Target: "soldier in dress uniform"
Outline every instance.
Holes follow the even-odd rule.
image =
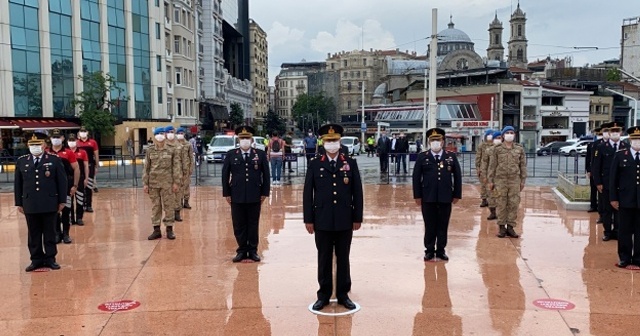
[[[186,165],[186,175],[183,184],[182,197],[183,195],[182,206],[185,209],[192,209],[189,203],[190,195],[190,190],[191,176],[193,172],[194,162],[195,158],[193,146],[192,147],[185,137],[186,130],[183,128],[178,128],[176,131],[176,137],[179,143],[183,145],[186,152],[185,158],[183,163]]]
[[[484,183],[488,183],[487,175],[488,171],[489,163],[490,159],[493,154],[493,150],[495,146],[501,144],[503,140],[501,131],[495,131],[492,135],[492,146],[486,146],[482,155],[481,170],[482,176],[484,180]],[[490,213],[486,220],[497,220],[496,206],[497,208],[497,200],[495,194],[493,190],[488,190],[488,204],[490,211]]]
[[[15,204],[19,212],[25,214],[28,231],[28,246],[32,263],[24,271],[29,272],[41,267],[48,267],[52,269],[61,269],[56,260],[57,251],[56,240],[56,226],[58,215],[66,205],[67,199],[67,179],[63,164],[55,154],[44,153],[46,134],[35,133],[28,142],[30,154],[22,156],[16,160],[14,187]]]
[[[516,221],[520,200],[520,194],[524,187],[527,176],[526,158],[523,146],[515,142],[515,129],[511,126],[506,126],[502,131],[503,142],[495,146],[489,162],[489,166],[487,175],[490,189],[494,194],[497,199],[497,207],[496,211],[499,228],[498,238],[503,238],[507,236],[514,238],[520,237],[515,231]]]
[[[479,207],[486,207],[489,205],[487,200],[489,196],[488,193],[486,179],[486,175],[483,177],[481,168],[483,159],[486,155],[485,150],[489,147],[493,146],[493,130],[486,130],[484,134],[483,140],[478,146],[477,151],[476,149],[475,165],[478,177],[480,181],[481,187],[481,197],[482,201]]]
[[[615,153],[619,151],[628,149],[628,145],[620,140],[623,125],[620,123],[613,123],[609,124],[609,140],[599,145],[594,152],[594,159],[592,163],[592,175],[599,193],[599,197],[602,197],[603,212],[602,217],[604,233],[602,240],[607,241],[613,239],[617,239],[618,221],[618,211],[611,206],[610,199],[611,192],[609,189],[611,185],[611,169]]]
[[[588,212],[598,212],[598,205],[597,190],[596,185],[591,174],[591,169],[594,150],[594,146],[600,143],[599,139],[597,137],[601,132],[601,128],[599,127],[591,131],[595,138],[592,142],[588,143],[585,158],[585,168],[586,174],[590,184],[590,207]]]
[[[596,149],[601,145],[609,141],[610,136],[609,133],[609,128],[614,123],[606,123],[601,125],[601,130],[599,134],[599,138],[597,142],[592,145],[591,158],[591,179],[594,179],[594,185],[595,181],[593,171],[593,167],[595,156]],[[603,199],[597,189],[597,184],[596,186],[596,190],[598,201],[598,210],[599,216],[597,220],[597,224],[603,224],[604,210],[605,208],[603,203]]]
[[[625,268],[633,265],[635,268],[640,267],[640,127],[636,126],[628,129],[627,132],[630,142],[630,148],[619,150],[614,156],[613,162],[611,166],[610,195],[611,207],[619,212],[618,243],[618,252],[619,260],[618,267]]]
[[[164,127],[166,139],[166,145],[173,149],[179,162],[179,170],[181,177],[178,181],[178,191],[174,195],[175,207],[174,216],[174,220],[178,222],[182,222],[181,211],[183,207],[182,203],[184,186],[185,179],[190,177],[189,172],[189,165],[188,150],[181,142],[177,140],[175,127],[171,125]]]
[[[313,305],[313,310],[321,310],[329,303],[333,290],[332,262],[335,248],[337,268],[336,296],[339,304],[350,310],[355,309],[355,305],[349,298],[348,294],[351,288],[351,283],[349,257],[353,231],[360,229],[363,218],[363,197],[362,182],[356,161],[348,156],[340,153],[340,139],[343,132],[343,127],[336,124],[328,124],[321,127],[318,131],[322,139],[326,153],[311,160],[307,169],[303,194],[303,218],[307,231],[311,234],[315,234],[315,241],[318,252],[318,280],[320,288],[317,293],[317,300]]]
[[[223,196],[231,206],[231,214],[234,232],[238,247],[233,262],[240,262],[246,258],[258,263],[261,259],[257,252],[259,236],[259,223],[262,203],[270,194],[270,185],[269,162],[265,152],[252,147],[254,130],[251,126],[240,126],[234,130],[239,139],[240,148],[228,151],[225,157],[222,172],[222,178]]]
[[[173,228],[175,217],[175,194],[178,190],[178,184],[182,176],[178,155],[176,155],[174,149],[166,145],[165,132],[164,128],[159,127],[154,130],[154,143],[148,147],[145,156],[143,175],[143,188],[144,192],[149,194],[152,202],[152,217],[153,233],[147,238],[151,241],[162,237],[160,225],[162,220],[166,228],[166,237],[171,240],[176,238]]]
[[[452,208],[452,203],[456,204],[462,197],[462,184],[461,169],[455,153],[443,150],[445,131],[439,128],[434,128],[427,131],[430,150],[420,153],[416,160],[413,173],[413,196],[417,205],[421,206],[425,227],[424,244],[425,250],[424,261],[432,261],[436,257],[445,261],[450,260],[445,252],[447,243],[448,229]]]

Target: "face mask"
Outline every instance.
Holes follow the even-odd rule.
[[[88,133],[86,132],[79,132],[79,134],[78,134],[81,139],[86,139],[88,135]]]
[[[52,138],[51,141],[52,145],[55,146],[60,146],[62,143],[62,139],[58,138]]]
[[[488,135],[487,137],[487,141],[492,141],[493,140],[493,136],[492,135]]]
[[[602,137],[604,138],[602,139],[608,140],[610,137],[609,132],[603,132]]]
[[[506,142],[513,142],[515,138],[515,134],[505,134],[504,138]]]
[[[631,147],[636,151],[640,151],[640,139],[638,140],[633,140],[629,141],[631,142]]]
[[[163,134],[158,134],[154,136],[156,140],[156,141],[161,142],[163,142],[165,139],[165,135]]]
[[[68,144],[69,147],[73,149],[73,148],[77,148],[75,147],[77,146],[75,141],[69,141]]]
[[[184,134],[177,134],[176,136],[178,140],[184,140],[185,137]]]
[[[442,142],[440,141],[434,141],[430,143],[430,148],[435,152],[439,152],[442,148]]]
[[[34,146],[29,146],[30,153],[35,156],[37,156],[41,155],[43,151],[41,146],[39,145],[32,145]]]
[[[241,139],[239,140],[240,148],[243,148],[241,149],[246,150],[250,148],[251,146],[251,140],[249,139]]]
[[[167,133],[166,135],[166,139],[170,140],[174,140],[175,138],[175,134],[173,133]]]
[[[496,145],[501,144],[502,142],[502,140],[500,139],[493,139],[493,144]]]
[[[614,141],[618,141],[620,138],[620,133],[616,132],[612,133],[610,133],[610,139]]]
[[[313,134],[312,133],[308,133],[308,135],[310,138]]]
[[[326,142],[324,143],[324,147],[328,153],[334,154],[338,152],[340,148],[340,143],[337,141],[333,141],[335,142]]]

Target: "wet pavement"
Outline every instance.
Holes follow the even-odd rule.
[[[302,185],[296,184],[273,188],[272,196],[263,204],[259,250],[263,263],[231,264],[235,248],[229,212],[218,186],[194,187],[192,194],[192,210],[185,211],[185,222],[176,225],[177,240],[146,241],[150,231],[150,199],[139,189],[101,189],[85,227],[72,227],[73,245],[59,245],[58,261],[62,267],[59,271],[24,273],[29,262],[25,219],[13,208],[13,194],[0,193],[0,298],[0,335],[10,335],[404,335],[633,335],[637,329],[640,303],[640,273],[615,268],[617,242],[601,242],[602,228],[595,225],[597,214],[559,210],[549,187],[526,187],[518,217],[520,240],[495,238],[496,224],[485,220],[488,210],[479,208],[477,185],[464,185],[463,200],[454,209],[449,232],[448,263],[423,263],[423,225],[419,208],[413,203],[410,185],[365,185],[365,219],[362,230],[355,232],[351,253],[352,297],[363,309],[348,317],[315,316],[306,307],[316,299],[316,254],[313,237],[306,233],[302,220]],[[118,306],[128,311],[106,312],[98,309],[103,303],[131,299],[140,303]],[[553,303],[549,299],[567,300],[565,310],[547,310],[533,303],[542,299],[541,306]],[[345,311],[331,306],[324,311]]]

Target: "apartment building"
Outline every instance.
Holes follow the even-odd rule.
[[[254,20],[250,19],[249,30],[250,28],[250,48],[251,70],[251,81],[253,85],[253,115],[251,119],[263,120],[268,110],[269,97],[268,76],[268,49],[267,36],[264,30]]]

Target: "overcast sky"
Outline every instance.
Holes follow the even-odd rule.
[[[282,0],[250,0],[250,15],[268,34],[270,85],[278,73],[283,62],[324,61],[329,52],[349,51],[362,48],[414,50],[421,54],[425,53],[428,42],[425,38],[431,34],[431,8],[438,8],[438,31],[446,29],[451,14],[456,27],[466,32],[475,43],[475,51],[484,57],[488,43],[488,27],[496,12],[505,29],[503,35],[503,45],[507,49],[510,13],[517,7],[517,0]],[[619,58],[620,52],[621,26],[623,19],[640,15],[640,0],[521,0],[520,5],[527,17],[526,34],[529,42],[528,53],[529,62],[550,55],[554,57],[572,56],[574,66],[581,66],[587,63],[598,63],[605,59]],[[572,47],[599,47],[599,50],[576,50]]]

